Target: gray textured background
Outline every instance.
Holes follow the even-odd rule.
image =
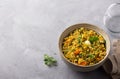
[[[100,26],[108,33],[106,28],[104,27],[103,22],[103,17],[106,10],[110,4],[115,2],[119,2],[119,0],[0,0],[0,79],[109,79],[109,78],[101,68],[94,71],[93,72],[85,73],[76,72],[67,67],[65,63],[60,59],[57,43],[58,45],[58,39],[63,30],[69,26],[70,25],[83,22],[86,22],[94,24]],[[44,53],[52,56],[56,58],[58,62],[58,66],[50,68],[45,65],[44,66],[43,57]],[[110,34],[109,34],[111,38],[112,38]]]

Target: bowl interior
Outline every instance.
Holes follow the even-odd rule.
[[[102,63],[104,60],[107,59],[108,56],[109,55],[109,51],[110,51],[110,41],[108,35],[105,33],[104,30],[101,29],[94,25],[88,24],[87,23],[82,23],[82,24],[76,24],[69,27],[65,31],[63,31],[63,33],[61,35],[59,40],[59,50],[60,50],[60,54],[61,54],[61,56],[68,62],[75,65],[77,65],[69,61],[68,60],[66,57],[65,58],[62,50],[62,43],[63,43],[63,40],[70,32],[73,32],[75,29],[77,29],[77,28],[81,28],[81,27],[87,28],[96,31],[97,33],[101,34],[106,41],[106,55],[103,60],[103,59],[99,62],[93,65],[89,65],[89,66],[82,66],[82,67],[90,67],[90,66],[94,66],[99,64]],[[77,66],[78,66],[78,65]]]

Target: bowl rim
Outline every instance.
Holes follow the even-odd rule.
[[[73,65],[80,67],[87,68],[96,66],[100,64],[106,60],[110,53],[110,51],[111,45],[110,47],[111,44],[110,39],[108,35],[104,30],[99,27],[98,27],[95,25],[88,23],[78,23],[76,24],[68,26],[70,27],[65,28],[63,32],[61,34],[59,38],[58,46],[60,55],[61,55],[64,60]],[[64,55],[60,46],[61,44],[60,39],[61,41],[61,38],[65,31],[72,27],[77,26],[78,25],[89,25],[98,29],[102,31],[103,33],[104,31],[104,33],[108,39],[109,40],[107,40],[109,45],[106,51],[107,54],[105,56],[102,60],[95,64],[91,65],[84,66],[80,65],[78,65],[69,61]],[[103,34],[102,36],[104,37]],[[91,29],[92,29],[92,28],[91,27]],[[95,31],[95,30],[94,29],[94,31]],[[72,32],[72,31],[71,30],[71,32]],[[98,32],[97,31],[97,33],[98,33]],[[99,32],[99,34],[100,34],[100,33]]]

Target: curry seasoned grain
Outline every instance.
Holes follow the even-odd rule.
[[[105,57],[106,53],[106,42],[102,35],[99,34],[93,30],[85,28],[82,27],[82,28],[77,29],[70,33],[68,36],[64,38],[63,45],[62,49],[63,51],[64,56],[71,62],[78,65],[85,66],[92,65],[97,63],[103,59]]]

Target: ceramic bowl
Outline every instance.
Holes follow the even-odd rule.
[[[104,64],[105,60],[106,61],[110,51],[110,40],[108,36],[105,32],[105,31],[98,27],[94,25],[86,23],[79,23],[81,24],[76,24],[69,27],[64,30],[60,36],[58,45],[59,47],[60,54],[64,62],[71,68],[77,71],[86,72],[94,70]],[[87,66],[83,66],[77,65],[71,62],[66,58],[65,57],[62,50],[63,39],[68,35],[69,35],[69,33],[73,32],[75,29],[80,28],[82,27],[87,28],[95,31],[103,36],[103,37],[106,41],[106,56],[103,58],[105,59],[103,59],[99,62],[93,65]]]

